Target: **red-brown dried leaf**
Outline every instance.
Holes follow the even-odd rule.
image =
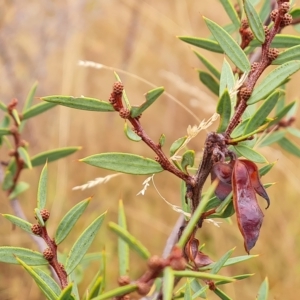
[[[215,190],[215,195],[222,201],[229,195],[232,190],[231,181],[233,167],[231,163],[227,163],[220,162],[216,163],[215,163],[212,169],[211,174],[211,180],[212,182],[216,180],[217,179],[218,180],[218,184]]]
[[[234,167],[232,176],[233,192],[233,201],[236,213],[238,225],[241,232],[244,238],[244,244],[246,252],[249,254],[249,252],[254,246],[258,238],[264,215],[263,214],[257,202],[255,191],[251,183],[250,177],[246,165],[242,162],[236,160]]]
[[[248,171],[250,177],[251,183],[257,194],[264,198],[267,202],[267,205],[266,210],[270,205],[270,200],[266,191],[260,180],[258,168],[257,168],[256,164],[251,161],[241,159],[240,161],[245,164]]]

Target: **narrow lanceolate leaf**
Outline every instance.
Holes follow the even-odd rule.
[[[259,173],[260,177],[261,177],[267,174],[273,167],[276,163],[276,160],[275,162],[267,164],[267,165],[259,169]]]
[[[170,148],[170,156],[172,157],[183,144],[186,141],[187,137],[188,136],[183,136],[185,137],[182,137],[178,139],[173,142]]]
[[[46,163],[42,170],[39,181],[37,197],[37,207],[40,209],[44,209],[46,204],[47,196],[47,178],[48,174],[47,167],[47,163]]]
[[[3,112],[7,112],[7,107],[1,100],[0,103],[0,110],[5,111]]]
[[[128,244],[130,248],[136,251],[142,258],[147,259],[150,257],[150,253],[146,247],[139,241],[128,232],[128,231],[117,224],[113,222],[109,222],[109,228],[113,231]]]
[[[139,116],[149,107],[153,104],[164,91],[164,89],[163,87],[159,87],[152,90],[151,90],[145,94],[146,100],[144,103],[137,107],[136,106],[132,106],[130,115],[134,118]]]
[[[190,300],[194,299],[192,297],[192,290],[190,282],[190,280],[187,280],[184,294],[184,300]]]
[[[212,291],[222,300],[232,300],[232,298],[231,298],[223,291],[218,288],[217,288]]]
[[[294,60],[300,60],[300,45],[299,45],[292,47],[280,53],[278,57],[274,60],[272,62],[273,65],[280,65],[287,62]]]
[[[262,43],[264,43],[265,39],[265,35],[263,25],[258,14],[252,4],[250,0],[244,0],[244,7],[245,11],[249,24],[250,27],[257,40],[261,42]]]
[[[236,275],[231,277],[236,280],[241,280],[246,279],[253,276],[254,275],[256,274],[243,274],[241,275]],[[215,283],[217,284],[215,285],[221,285],[226,284],[229,282],[219,281]]]
[[[42,277],[40,277],[38,273],[36,273],[32,267],[31,267],[18,257],[16,257],[16,259],[20,265],[24,266],[23,267],[29,274],[34,280],[38,286],[47,298],[47,299],[52,300],[57,300],[57,296],[56,294]]]
[[[300,69],[300,61],[290,61],[278,67],[267,75],[263,80],[254,90],[254,91],[251,96],[247,102],[248,105],[255,103],[261,100],[265,97],[271,92],[281,85],[284,80],[285,80]]]
[[[194,278],[198,278],[212,280],[223,280],[228,282],[232,282],[236,280],[230,277],[214,274],[206,273],[202,272],[185,270],[186,271],[173,271],[174,275],[179,277]]]
[[[93,166],[106,169],[124,173],[137,175],[158,173],[163,171],[163,169],[159,163],[154,160],[140,156],[131,154],[123,153],[116,153],[110,152],[112,153],[104,153],[93,155],[79,160]]]
[[[219,91],[219,83],[208,73],[204,71],[198,70],[199,76],[200,81],[213,93],[216,95],[218,95]]]
[[[292,154],[298,157],[300,157],[300,147],[296,145],[288,139],[285,137],[278,141],[278,143],[283,149]]]
[[[217,112],[220,116],[220,121],[219,126],[217,130],[217,132],[222,133],[220,132],[225,132],[226,129],[229,123],[231,114],[231,101],[230,96],[227,89],[225,89],[224,92],[220,98],[218,103],[217,106]]]
[[[70,283],[67,287],[62,290],[58,298],[56,299],[59,300],[71,300],[75,299],[73,295],[72,294],[73,283]]]
[[[31,234],[32,234],[31,228],[32,226],[32,224],[25,220],[20,218],[13,215],[7,214],[3,214],[1,215],[15,225],[19,227],[25,231]]]
[[[220,78],[220,72],[213,66],[211,62],[210,62],[202,55],[198,52],[194,50],[193,51],[199,59],[208,70],[219,80]]]
[[[262,147],[269,146],[274,143],[279,141],[280,140],[285,136],[286,132],[287,131],[276,131],[269,134],[268,134],[264,137],[263,137],[259,143],[259,147]]]
[[[32,269],[47,285],[55,294],[58,297],[60,295],[61,291],[61,289],[54,279],[49,275],[41,269],[37,267],[33,267]]]
[[[62,219],[59,224],[56,231],[54,240],[57,245],[59,245],[68,235],[74,226],[77,221],[83,213],[90,202],[91,198],[91,197],[88,198],[80,202],[70,209]]]
[[[7,170],[4,177],[2,185],[2,189],[5,191],[9,190],[14,184],[13,177],[14,179],[14,175],[8,170]]]
[[[127,243],[121,238],[119,236],[118,241],[118,248],[119,268],[119,276],[124,276],[129,275],[129,247]],[[125,230],[127,230],[127,225],[125,212],[123,203],[122,199],[119,200],[118,213],[118,225]]]
[[[106,214],[106,212],[105,212],[93,221],[85,230],[80,236],[74,244],[70,251],[70,252],[66,261],[65,267],[67,274],[69,274],[73,271],[83,258],[94,239],[96,235],[100,228]]]
[[[18,152],[20,156],[23,160],[26,166],[30,169],[32,169],[32,166],[31,161],[29,155],[27,151],[24,147],[18,147]]]
[[[258,294],[256,300],[268,300],[268,298],[269,286],[268,279],[267,276],[261,285],[259,289]]]
[[[178,37],[178,38],[183,41],[194,46],[211,51],[211,52],[220,53],[224,53],[223,49],[220,46],[217,42],[209,39],[193,37],[181,36]]]
[[[300,41],[300,36],[281,34],[277,34],[274,38],[272,42],[270,47],[275,48],[288,48],[299,45]],[[260,46],[260,42],[259,41],[255,39],[250,44],[250,46]]]
[[[40,209],[36,208],[34,210],[35,217],[38,222],[41,226],[45,226],[45,223],[43,217],[41,215]]]
[[[11,194],[10,192],[9,198],[10,200],[15,198],[19,195],[25,191],[29,188],[29,184],[25,182],[20,181],[20,182],[17,183],[13,191],[12,192]]]
[[[12,115],[17,124],[20,125],[21,123],[19,116],[19,114],[17,110],[16,109],[12,109]]]
[[[11,130],[8,128],[0,128],[0,136],[6,135],[10,135],[11,134]]]
[[[38,115],[54,107],[57,104],[47,103],[39,103],[29,108],[23,112],[22,116],[22,120],[26,120],[33,117]]]
[[[254,131],[263,124],[265,120],[273,109],[277,103],[278,100],[281,95],[281,92],[277,91],[277,92],[272,93],[255,112],[250,119],[243,133],[245,135]]]
[[[138,289],[138,285],[136,284],[130,284],[120,287],[119,287],[109,291],[110,292],[103,293],[99,296],[94,298],[91,299],[93,300],[101,300],[112,299],[116,297],[125,295],[135,291]]]
[[[240,70],[244,72],[249,72],[250,68],[250,63],[246,55],[240,47],[232,37],[220,26],[214,22],[206,18],[204,18],[205,21],[209,29],[221,47],[225,53]]]
[[[214,264],[211,270],[212,275],[213,274],[217,274],[221,269],[232,254],[235,249],[236,248],[234,248],[230,250],[221,257],[220,260],[215,263]]]
[[[141,137],[136,134],[128,125],[127,122],[125,122],[124,127],[124,132],[128,139],[132,140],[133,141],[137,142],[141,141]]]
[[[295,101],[282,108],[276,115],[275,114],[274,120],[269,123],[269,126],[275,125],[276,124],[284,117],[295,107],[296,103]]]
[[[58,105],[60,105],[76,109],[83,110],[91,111],[110,112],[115,111],[112,105],[108,102],[103,101],[98,99],[85,97],[80,97],[64,96],[57,95],[53,96],[42,97],[41,100]]]
[[[224,57],[224,59],[221,72],[220,81],[219,97],[221,97],[227,87],[228,91],[232,90],[235,84],[235,80],[233,72],[231,67],[227,60]]]
[[[233,6],[231,2],[232,1],[226,0],[220,0],[220,1],[224,8],[227,14],[237,30],[240,26],[240,20],[237,14],[236,10]]]
[[[172,300],[173,298],[174,279],[174,275],[173,271],[171,267],[166,267],[165,269],[164,267],[163,278],[163,283],[164,281],[163,288],[163,299],[166,300]]]
[[[268,0],[264,0],[261,8],[259,12],[259,16],[261,21],[263,22],[267,21],[266,20],[269,16],[271,9],[270,1]]]
[[[296,128],[290,127],[288,127],[287,130],[288,132],[296,137],[300,138],[300,130]]]
[[[34,94],[35,95],[38,83],[36,81],[31,88],[26,98],[23,108],[23,112],[30,108],[32,104],[34,98]]]
[[[44,152],[42,152],[32,157],[31,158],[31,163],[33,167],[41,165],[44,165],[46,162],[47,161],[48,163],[54,161],[72,154],[77,151],[81,149],[81,147],[67,147],[63,148],[60,148]]]
[[[14,264],[18,264],[17,259],[16,261],[16,256],[23,260],[27,265],[32,266],[47,265],[48,261],[43,257],[43,254],[39,253],[39,252],[24,248],[19,247],[15,247],[3,246],[1,247],[0,248],[0,261],[6,263]]]
[[[258,163],[267,163],[267,161],[265,157],[256,151],[246,146],[242,145],[237,145],[239,146],[234,146],[234,149],[241,155],[251,161]]]

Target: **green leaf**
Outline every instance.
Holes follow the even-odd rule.
[[[85,300],[89,300],[99,295],[99,291],[100,291],[101,284],[103,280],[102,276],[100,276],[99,272],[98,272],[89,285],[86,291],[89,293],[82,299]]]
[[[206,207],[209,200],[212,196],[216,187],[216,183],[213,183],[209,188],[208,190],[202,198],[199,204],[191,218],[184,230],[177,244],[178,248],[183,248],[188,240],[195,227],[199,220]]]
[[[262,43],[264,43],[265,39],[265,35],[263,25],[258,14],[257,13],[250,0],[244,0],[244,7],[247,18],[248,19],[249,25],[256,39]]]
[[[164,88],[162,87],[158,87],[146,93],[145,98],[146,96],[146,101],[141,105],[137,107],[136,106],[132,106],[131,111],[131,117],[135,118],[136,117],[140,116],[147,108],[151,106],[164,91]]]
[[[165,267],[163,273],[163,283],[164,281],[163,288],[163,299],[166,300],[172,300],[173,298],[174,278],[174,273],[171,267]]]
[[[45,225],[45,223],[42,216],[41,215],[40,210],[39,208],[35,208],[34,211],[36,220],[38,221],[39,225],[41,225],[43,228]]]
[[[70,283],[69,285],[62,290],[60,295],[59,296],[57,300],[71,300],[75,299],[73,295],[72,294],[73,283]]]
[[[12,115],[14,119],[18,126],[19,126],[21,122],[20,121],[19,114],[17,110],[16,109],[12,109]]]
[[[280,53],[278,57],[274,60],[272,62],[273,65],[280,65],[293,60],[300,60],[300,45],[298,45],[293,47],[292,47]]]
[[[85,97],[79,97],[65,96],[55,95],[53,96],[41,97],[41,100],[52,103],[56,105],[60,105],[72,108],[81,110],[94,111],[107,112],[111,112],[115,111],[112,105],[108,102],[103,101],[98,99]]]
[[[202,55],[198,52],[194,50],[193,51],[199,59],[208,70],[219,80],[220,79],[220,75],[221,75],[219,71]]]
[[[6,104],[1,101],[0,102],[0,110],[5,111],[3,112],[7,112],[7,108]]]
[[[47,299],[52,300],[57,300],[57,296],[55,292],[52,290],[47,281],[44,281],[44,278],[40,277],[34,270],[33,268],[32,268],[22,260],[20,258],[16,257],[16,259],[23,267],[29,274],[34,280],[38,286],[47,298]]]
[[[267,276],[261,285],[259,289],[258,295],[256,299],[259,300],[267,300],[268,298],[269,286],[268,279]]]
[[[10,200],[15,198],[19,195],[25,191],[29,188],[29,184],[25,182],[19,181],[16,185],[13,191],[10,193],[9,198]]]
[[[6,135],[10,135],[11,134],[11,130],[8,128],[0,128],[0,136]]]
[[[93,166],[101,168],[129,174],[133,174],[137,175],[158,173],[163,171],[163,169],[159,163],[154,160],[140,156],[131,154],[123,153],[109,152],[111,153],[104,153],[93,155],[79,160]]]
[[[37,267],[33,267],[32,269],[47,285],[55,294],[57,296],[59,296],[61,292],[61,289],[54,279],[49,275],[41,269]],[[55,299],[57,299],[56,297]]]
[[[282,93],[278,91],[276,91],[270,95],[256,111],[252,116],[249,121],[243,133],[245,135],[250,133],[254,131],[261,126],[264,122],[277,103],[278,100]]]
[[[288,127],[287,130],[289,133],[299,138],[300,138],[300,130],[296,128],[290,127]]]
[[[298,157],[300,157],[300,148],[292,142],[286,138],[285,137],[278,141],[278,143],[283,149],[292,154]]]
[[[234,149],[242,156],[251,161],[258,163],[267,163],[267,162],[266,158],[256,151],[246,146],[242,145],[236,145],[238,146],[234,146]]]
[[[137,142],[141,141],[141,137],[136,134],[128,125],[126,121],[124,124],[124,132],[128,139],[133,141]]]
[[[160,147],[163,147],[165,143],[166,138],[164,134],[161,134],[160,138],[159,139],[159,143]]]
[[[259,169],[259,173],[260,177],[264,176],[265,175],[272,169],[276,162],[272,162],[274,163],[271,163]]]
[[[105,212],[97,218],[87,227],[74,244],[69,253],[66,262],[65,267],[67,274],[69,274],[73,271],[83,258],[94,239],[96,235],[99,230],[102,223],[106,214],[106,212]]]
[[[300,17],[300,8],[293,8],[289,13],[292,15],[293,19],[298,18]]]
[[[130,284],[128,285],[116,288],[108,292],[104,293],[97,297],[91,299],[94,300],[98,300],[113,299],[114,297],[121,296],[128,294],[137,290],[138,288],[137,284]]]
[[[90,203],[91,197],[88,198],[80,202],[70,209],[65,215],[60,222],[57,228],[54,239],[56,244],[59,245],[68,235],[73,228],[76,223],[85,210],[89,203]]]
[[[224,57],[224,59],[221,72],[220,81],[219,97],[221,97],[227,87],[228,91],[232,89],[233,88],[235,84],[235,80],[233,72],[231,67],[227,60]]]
[[[186,270],[182,271],[176,271],[174,270],[173,272],[176,277],[196,278],[198,278],[212,280],[223,280],[228,282],[232,282],[236,280],[232,278],[220,275],[207,273],[195,271]]]
[[[236,248],[234,248],[230,250],[223,255],[220,259],[220,260],[215,263],[214,264],[211,270],[212,275],[213,274],[217,274],[219,272],[226,262],[230,257],[235,249]]]
[[[121,238],[119,236],[118,241],[118,248],[119,268],[119,276],[124,276],[129,275],[129,247],[127,243]],[[118,225],[125,230],[127,230],[127,225],[123,202],[121,198],[119,201],[118,212]]]
[[[264,0],[260,10],[259,13],[260,20],[263,22],[267,21],[266,20],[269,16],[271,8],[270,1],[268,0]]]
[[[227,295],[221,290],[218,288],[217,288],[213,290],[214,293],[220,297],[220,299],[225,300],[232,300],[232,298],[231,298]]]
[[[36,81],[31,88],[28,94],[24,103],[23,110],[23,112],[27,110],[32,104],[34,98],[34,94],[35,95],[38,83]]]
[[[13,185],[14,183],[13,178],[14,176],[8,169],[5,174],[2,186],[2,189],[5,191],[9,190]]]
[[[195,151],[193,150],[187,150],[183,155],[181,161],[181,166],[183,170],[187,170],[187,168],[188,166],[193,167],[195,158]]]
[[[282,109],[275,115],[274,120],[269,123],[269,127],[274,125],[278,123],[281,119],[289,113],[294,106],[295,106],[296,102],[295,101],[291,103],[286,106]]]
[[[28,249],[19,247],[1,246],[0,249],[0,261],[6,263],[14,264],[18,264],[17,259],[16,261],[16,256],[30,266],[48,265],[48,261],[45,259],[41,253]]]
[[[178,38],[183,41],[194,46],[211,51],[211,52],[220,53],[224,53],[223,49],[222,49],[218,43],[212,40],[203,38],[193,37],[183,36],[179,36]]]
[[[23,112],[22,116],[22,120],[26,120],[33,117],[38,115],[52,108],[57,105],[50,103],[39,103],[29,108],[25,111]]]
[[[229,123],[231,114],[231,101],[230,96],[227,89],[225,89],[223,93],[218,102],[217,107],[217,112],[220,116],[220,122],[217,131],[218,133],[225,132],[226,129]]]
[[[185,137],[182,137],[178,139],[173,142],[170,148],[170,157],[172,157],[184,143],[186,141],[187,137],[188,136],[183,136]]]
[[[234,26],[237,30],[240,26],[240,20],[237,13],[235,8],[233,6],[231,2],[232,1],[226,0],[220,0],[221,3],[230,19],[234,25]]]
[[[263,147],[268,146],[274,143],[279,141],[280,140],[285,136],[286,132],[284,131],[276,131],[269,134],[267,134],[263,137],[259,143],[259,147]]]
[[[31,234],[32,234],[32,229],[31,231],[32,224],[25,220],[20,218],[13,215],[7,214],[3,214],[1,215],[15,225],[19,227],[25,231]]]
[[[128,232],[128,231],[117,224],[113,222],[109,222],[108,227],[114,232],[129,245],[129,247],[137,252],[142,258],[147,259],[150,257],[150,253],[146,247],[139,241]]]
[[[274,38],[271,44],[271,47],[274,48],[287,48],[299,45],[300,41],[300,36],[281,34],[277,34]]]
[[[213,93],[216,95],[220,94],[219,93],[219,83],[208,73],[204,71],[198,70],[197,70],[199,74],[199,78],[202,83]]]
[[[220,26],[214,22],[206,18],[204,18],[205,21],[209,29],[225,53],[240,70],[244,72],[249,72],[250,70],[250,63],[246,55],[240,47],[232,37]]]
[[[18,147],[18,152],[20,156],[23,160],[25,164],[28,168],[28,169],[32,169],[32,166],[31,161],[29,155],[27,151],[24,147]]]
[[[185,290],[184,296],[184,300],[190,300],[194,299],[192,297],[192,291],[191,287],[190,280],[187,280]]]
[[[48,175],[47,166],[47,161],[43,168],[41,173],[38,186],[37,199],[37,207],[40,209],[44,209],[46,204],[47,196],[47,179]]]
[[[247,102],[248,105],[253,104],[259,101],[264,98],[271,92],[281,85],[283,81],[296,72],[300,69],[300,61],[290,61],[278,67],[267,75],[263,80],[254,90],[251,96]]]
[[[31,163],[33,167],[39,166],[40,165],[44,165],[46,162],[47,161],[48,163],[59,159],[67,156],[81,149],[81,147],[67,147],[63,148],[60,148],[48,151],[42,152],[36,155],[31,158]]]
[[[233,279],[237,280],[241,280],[246,279],[254,275],[255,274],[244,274],[240,275],[232,276]],[[215,285],[221,285],[229,283],[224,281],[220,281],[215,283],[217,284]]]

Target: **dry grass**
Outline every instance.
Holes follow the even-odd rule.
[[[0,4],[2,14],[0,31],[1,87],[1,100],[7,102],[14,96],[22,103],[31,85],[35,80],[39,81],[38,96],[57,94],[82,95],[108,100],[114,78],[112,71],[105,68],[97,70],[78,66],[78,60],[90,60],[137,75],[156,86],[165,86],[167,92],[195,114],[198,119],[208,118],[212,115],[216,101],[208,90],[200,84],[193,68],[202,67],[188,46],[177,39],[176,35],[208,36],[208,32],[200,15],[204,15],[224,25],[229,22],[219,2],[214,0],[207,5],[195,0],[183,1],[140,1],[136,0],[84,1],[29,1],[18,2],[4,1]],[[62,146],[80,145],[84,148],[75,155],[50,165],[49,206],[52,214],[48,229],[53,232],[58,221],[72,205],[92,194],[94,198],[84,218],[80,220],[72,234],[61,246],[61,252],[67,252],[84,226],[103,211],[108,210],[107,220],[116,220],[117,204],[120,197],[124,199],[130,231],[142,241],[152,253],[160,254],[177,216],[159,197],[153,188],[149,188],[145,196],[136,196],[145,178],[123,175],[108,183],[83,192],[71,189],[96,177],[106,176],[109,172],[78,163],[76,159],[97,153],[111,151],[126,151],[153,157],[152,152],[142,144],[127,141],[123,133],[123,121],[113,114],[101,114],[77,111],[58,107],[27,123],[24,137],[30,144],[30,154]],[[265,276],[269,276],[271,299],[298,299],[300,275],[300,231],[298,214],[300,189],[299,184],[299,160],[280,151],[267,148],[264,153],[270,162],[278,159],[276,167],[264,180],[278,183],[269,190],[272,201],[270,209],[266,212],[260,239],[251,254],[260,254],[260,258],[223,270],[224,275],[256,273],[251,279],[229,285],[226,291],[235,299],[254,299],[259,286]],[[156,141],[163,132],[167,138],[166,149],[177,138],[185,134],[187,126],[197,124],[197,120],[169,97],[164,96],[142,117],[143,125],[151,137]],[[43,299],[32,280],[20,267],[0,264],[0,299]],[[216,259],[236,245],[235,255],[244,255],[242,238],[236,227],[224,222],[220,228],[207,224],[199,236],[201,242],[206,242],[206,252]],[[117,277],[116,238],[104,225],[91,251],[99,251],[105,246],[110,259],[108,269],[111,285],[115,283]],[[13,231],[9,223],[0,217],[0,244],[35,248],[28,236],[18,229]],[[33,186],[20,199],[28,218],[33,221],[32,213],[34,209],[38,177],[41,169],[23,172],[22,178]],[[156,183],[163,196],[172,203],[179,204],[179,181],[168,174],[156,175]],[[133,104],[142,102],[144,93],[152,87],[144,81],[121,73],[129,98]],[[289,85],[288,99],[293,100],[299,96],[299,73]],[[136,277],[142,272],[144,265],[134,254],[132,260],[132,278]],[[1,213],[12,213],[5,195],[0,193]],[[224,57],[200,50],[219,67]],[[202,150],[204,133],[190,145],[198,152]],[[92,266],[90,271],[86,274],[80,287],[84,290],[97,266]],[[0,152],[1,158],[6,157],[6,153]]]

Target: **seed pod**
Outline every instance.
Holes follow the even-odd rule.
[[[241,233],[242,233],[244,240],[244,246],[247,253],[253,248],[258,238],[264,215],[258,205],[254,189],[251,183],[250,177],[245,164],[237,159],[233,169],[232,179],[233,193],[233,200],[235,211],[236,211],[237,221]]]

